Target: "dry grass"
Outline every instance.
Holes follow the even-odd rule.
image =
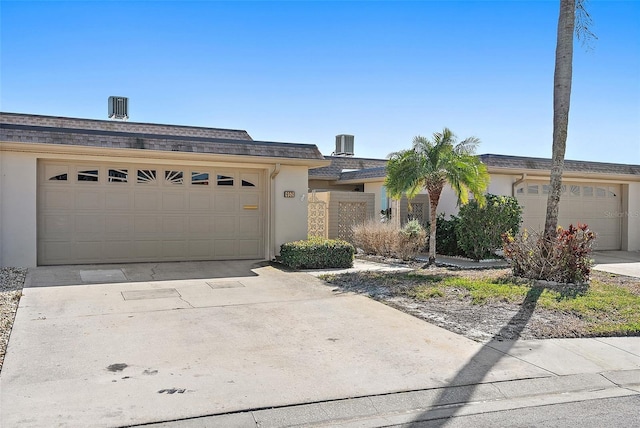
[[[422,230],[416,231],[412,234],[407,233],[408,231],[399,228],[393,224],[388,222],[384,223],[374,220],[370,220],[362,224],[358,225],[353,228],[354,244],[357,248],[361,249],[364,253],[383,257],[391,257],[406,260],[413,258],[419,252],[423,249],[426,244],[426,231]]]
[[[590,285],[541,285],[532,281],[513,277],[509,269],[481,270],[452,270],[432,267],[424,270],[419,269],[406,273],[390,273],[364,272],[323,277],[328,282],[343,290],[366,294],[376,299],[447,329],[479,341],[495,339],[536,338],[553,338],[640,335],[640,279],[593,271]]]

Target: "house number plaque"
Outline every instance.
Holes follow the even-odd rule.
[[[284,191],[284,198],[294,198],[295,196],[295,191],[290,191],[290,190],[288,191]]]

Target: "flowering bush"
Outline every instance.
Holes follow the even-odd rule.
[[[587,224],[579,224],[575,226],[571,225],[566,230],[559,227],[555,238],[549,240],[539,233],[530,233],[526,231],[516,236],[507,233],[502,235],[504,255],[510,261],[514,275],[527,278],[538,279],[563,283],[583,283],[588,282],[592,264],[590,256],[593,242],[596,236],[594,232],[589,229]]]

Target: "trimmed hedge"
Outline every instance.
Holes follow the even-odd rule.
[[[302,268],[312,269],[329,268],[348,268],[353,266],[353,262],[355,251],[354,246],[345,241],[339,240],[333,240],[315,237],[308,238],[310,239],[281,244],[280,259],[281,263],[295,269]]]

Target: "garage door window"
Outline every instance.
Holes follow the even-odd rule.
[[[138,170],[137,173],[137,183],[151,183],[156,182],[156,177],[157,175],[156,170]]]
[[[172,171],[165,171],[165,181],[168,183],[175,185],[182,185],[183,183],[183,173],[184,172],[180,171],[170,170]]]
[[[78,171],[77,180],[80,182],[98,182],[99,178],[99,173],[98,169],[92,169],[90,170],[82,170]]]
[[[66,173],[62,173],[64,174],[58,174],[50,177],[49,180],[50,181],[67,181],[68,174]]]
[[[192,172],[191,175],[191,184],[194,185],[205,185],[205,186],[209,185],[209,173],[196,172]]]
[[[128,181],[128,170],[126,169],[109,169],[108,172],[108,182],[111,183],[127,183]]]
[[[217,177],[217,185],[220,186],[233,186],[234,184],[234,178],[230,176],[222,175],[218,174]]]

